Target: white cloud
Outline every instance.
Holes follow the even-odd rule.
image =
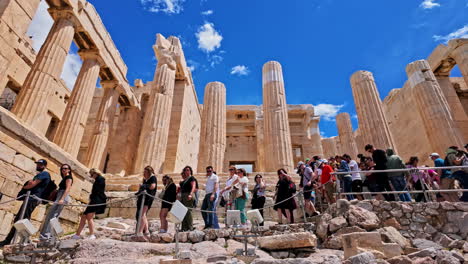
[[[207,10],[203,12],[200,13],[203,15],[208,16],[213,14],[215,12],[212,10]]]
[[[54,21],[49,14],[47,10],[49,6],[45,1],[41,1],[39,5],[38,9],[31,23],[31,26],[28,28],[27,35],[31,37],[33,44],[33,48],[37,54],[45,41],[49,32],[52,27]],[[69,89],[73,89],[73,87],[81,67],[82,62],[78,54],[74,53],[71,53],[67,55],[64,65],[63,71],[61,77],[64,81]]]
[[[213,67],[218,64],[220,64],[223,60],[224,58],[222,56],[218,55],[213,55],[208,57],[208,61],[210,62],[210,66]]]
[[[320,116],[326,121],[334,121],[336,116],[340,110],[344,105],[323,104],[319,104],[314,106],[315,114]]]
[[[52,18],[49,14],[47,10],[49,6],[45,1],[41,1],[39,5],[38,9],[26,34],[31,37],[33,49],[38,52],[45,41],[50,30],[54,22]]]
[[[468,24],[463,27],[459,29],[444,36],[436,35],[433,36],[433,37],[435,41],[444,41],[445,43],[452,39],[461,38],[468,38]]]
[[[198,47],[205,52],[209,53],[213,51],[221,46],[221,42],[223,38],[215,29],[213,23],[205,22],[205,24],[201,26],[196,34],[196,35],[198,42]]]
[[[168,14],[179,14],[182,10],[183,12],[183,4],[186,0],[140,0],[141,3],[147,11],[156,13],[160,13],[160,12]]]
[[[431,9],[436,7],[440,7],[440,4],[435,2],[437,0],[424,0],[420,5],[421,8],[426,9]]]
[[[243,75],[248,75],[250,71],[249,70],[245,65],[236,65],[238,66],[234,66],[231,70],[231,74],[234,75],[242,76]]]
[[[191,60],[187,60],[187,66],[191,72],[194,72],[198,67],[199,65],[200,64],[195,61]]]

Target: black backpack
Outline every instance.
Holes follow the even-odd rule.
[[[48,200],[55,201],[57,193],[57,187],[58,187],[53,180],[50,180],[48,184],[42,193],[40,197],[42,199]],[[42,204],[46,204],[49,202],[43,201]]]

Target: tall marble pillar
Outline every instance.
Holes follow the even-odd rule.
[[[102,98],[96,118],[94,130],[89,143],[85,164],[90,168],[95,168],[102,169],[106,154],[106,150],[108,139],[112,130],[111,125],[116,111],[118,100],[120,94],[117,90],[118,83],[115,81],[102,81],[101,83],[104,94]]]
[[[452,50],[450,56],[454,59],[457,64],[464,79],[466,84],[468,85],[468,39],[464,38],[466,39],[454,39],[449,41],[448,45],[451,50]]]
[[[200,146],[198,166],[198,172],[204,172],[206,167],[210,165],[213,166],[216,171],[222,172],[223,168],[224,155],[226,147],[226,89],[223,83],[217,82],[211,82],[206,85],[203,104],[204,106],[202,118],[200,137]]]
[[[265,152],[269,156],[266,160],[266,171],[275,171],[280,168],[284,168],[290,172],[294,166],[293,159],[291,137],[289,125],[284,83],[281,64],[275,61],[269,61],[263,67],[263,104],[265,140]]]
[[[406,70],[413,96],[417,104],[418,109],[422,117],[426,132],[432,146],[433,152],[444,153],[447,147],[453,145],[462,146],[464,142],[462,140],[461,134],[457,128],[452,116],[449,106],[436,78],[430,67],[429,63],[425,60],[418,60],[407,65]]]
[[[60,78],[66,57],[70,48],[73,37],[75,32],[73,19],[66,13],[64,13],[56,19],[52,28],[45,42],[41,48],[17,98],[12,111],[17,116],[28,125],[45,134],[48,126],[43,126],[47,119],[47,108],[48,98],[54,91],[54,86],[58,85],[57,82]]]
[[[319,126],[320,116],[314,116],[312,112],[311,115],[307,115],[305,118],[305,126],[307,138],[305,140],[303,144],[303,154],[304,160],[308,158],[312,158],[314,156],[323,156],[323,147],[322,147],[320,131]]]
[[[265,170],[265,165],[267,157],[265,155],[265,150],[264,127],[264,121],[263,112],[262,108],[259,107],[255,112],[255,126],[257,153],[257,160],[255,166],[255,171],[260,172],[264,172]]]
[[[97,54],[93,53],[81,53],[81,55],[84,60],[67,105],[62,119],[58,127],[54,138],[54,142],[67,152],[71,154],[73,157],[77,157],[89,113],[94,92],[100,69]]]
[[[366,143],[367,144],[371,144],[378,148],[382,149],[391,148],[395,149],[395,147],[385,114],[382,107],[382,103],[372,73],[367,71],[357,71],[350,78],[359,124],[359,128],[362,136]]]
[[[176,72],[175,65],[163,64],[158,63],[155,78],[145,114],[141,131],[137,156],[134,169],[135,173],[143,171],[144,166],[151,165],[157,173],[161,171],[164,162],[168,138],[171,113],[171,109],[175,83],[175,76]]]
[[[321,141],[322,146],[323,150],[323,154],[322,158],[328,159],[329,157],[333,156],[333,157],[338,154],[335,138],[333,137],[331,138],[322,138]]]
[[[354,160],[356,158],[358,153],[355,140],[354,138],[352,126],[350,116],[348,113],[341,113],[336,116],[336,122],[338,130],[340,145],[341,143],[341,149],[344,153],[339,153],[339,155],[346,154],[350,155]]]

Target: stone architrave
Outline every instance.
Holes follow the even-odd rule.
[[[341,149],[343,153],[339,153],[339,155],[346,154],[350,155],[354,159],[356,158],[358,153],[353,133],[351,121],[350,117],[348,113],[341,113],[336,116],[336,122],[338,130],[340,145]]]
[[[55,135],[54,142],[71,155],[76,158],[78,153],[86,125],[97,80],[99,75],[100,67],[97,54],[93,52],[80,52],[80,54],[84,60],[79,74],[76,81],[62,119],[58,127]]]
[[[217,82],[211,82],[206,85],[204,97],[204,107],[202,117],[200,140],[200,147],[198,167],[199,172],[203,172],[206,166],[212,165],[216,171],[221,172],[223,168],[224,156],[226,145],[226,89],[223,83]]]
[[[104,89],[104,94],[96,117],[94,129],[89,145],[85,163],[90,168],[95,168],[102,169],[104,158],[106,154],[105,152],[111,131],[111,125],[116,111],[118,100],[120,94],[117,90],[118,83],[115,81],[101,81],[102,89]]]
[[[41,48],[17,98],[12,110],[12,112],[24,122],[39,131],[45,134],[47,127],[43,125],[47,120],[47,107],[48,97],[55,91],[52,87],[56,86],[62,72],[65,60],[70,48],[75,33],[74,22],[70,14],[63,12],[59,12],[46,40]]]
[[[423,123],[426,129],[429,140],[433,150],[443,154],[447,146],[454,145],[462,146],[463,144],[461,135],[454,121],[448,104],[439,85],[435,76],[426,60],[418,60],[407,65],[406,70],[413,96],[416,102],[419,111],[424,122]]]
[[[367,71],[357,71],[350,78],[356,109],[358,116],[359,128],[362,136],[366,143],[367,144],[371,144],[378,148],[383,149],[390,148],[395,149],[395,147],[385,114],[383,110],[382,103],[375,82],[374,78],[372,73]]]
[[[292,171],[293,166],[293,159],[291,138],[287,108],[284,83],[281,64],[275,61],[269,61],[263,67],[263,102],[265,141],[265,153],[268,153],[269,158],[266,158],[266,171],[275,171],[280,168],[284,168],[288,171]]]
[[[464,38],[466,39],[458,39],[450,40],[448,44],[449,48],[452,49],[451,55],[457,64],[464,79],[466,84],[468,85],[468,39]]]

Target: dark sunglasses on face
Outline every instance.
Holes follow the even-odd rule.
[[[229,171],[234,171],[234,169],[229,169]]]

